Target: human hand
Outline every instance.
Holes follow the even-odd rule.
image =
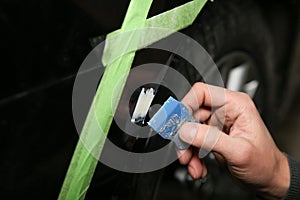
[[[182,101],[190,110],[195,118],[204,124],[191,123],[187,123],[182,126],[179,132],[181,139],[192,145],[187,151],[179,151],[179,159],[182,164],[188,164],[188,171],[193,178],[205,177],[207,173],[207,169],[203,160],[199,158],[199,149],[202,148],[213,151],[218,161],[226,166],[232,176],[243,184],[255,190],[263,197],[269,199],[282,199],[285,195],[288,189],[290,182],[290,173],[287,158],[276,146],[269,132],[261,118],[252,100],[247,94],[231,91],[202,83],[196,83]],[[212,146],[212,139],[214,145]]]

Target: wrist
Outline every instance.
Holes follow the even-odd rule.
[[[299,188],[300,184],[300,162],[297,161],[293,159],[293,158],[286,154],[286,155],[288,159],[290,171],[290,184],[289,189],[285,197],[285,199],[300,199],[300,192]]]
[[[279,156],[276,167],[274,171],[274,175],[271,181],[261,195],[262,196],[266,199],[275,200],[279,200],[283,199],[286,195],[290,186],[290,170],[288,160],[286,156],[281,152],[280,152],[278,158]]]

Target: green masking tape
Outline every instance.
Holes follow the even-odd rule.
[[[71,199],[69,200],[83,199],[88,189],[100,156],[117,106],[119,101],[135,55],[135,51],[159,40],[171,34],[192,24],[207,0],[195,0],[146,20],[152,1],[153,0],[131,0],[124,20],[121,29],[108,35],[102,61],[106,68],[101,81],[94,98],[83,128],[62,187],[58,199]],[[157,34],[144,35],[139,31],[133,31],[143,28],[163,28],[170,31],[158,31]],[[126,32],[132,36],[126,38],[126,40],[122,40],[122,36],[116,38],[121,38],[114,40],[115,36],[122,35],[126,35]],[[97,133],[100,127],[102,134]]]
[[[125,51],[126,52],[131,52],[145,47],[170,35],[175,32],[187,27],[187,26],[191,25],[205,4],[207,0],[194,0],[171,10],[155,16],[151,18],[146,20],[144,26],[142,27],[137,26],[133,29],[125,29],[126,31],[122,30],[122,29],[115,31],[107,36],[106,41],[105,50],[102,59],[103,65],[106,66],[112,62],[116,58],[123,55]],[[147,35],[146,32],[142,34],[143,38],[136,36],[140,33],[139,28],[159,28],[164,30],[160,31],[157,31],[155,35],[155,31],[151,31],[150,35]],[[135,40],[140,39],[140,42],[129,43],[128,37]],[[131,45],[119,45],[125,42],[124,41]],[[131,30],[137,30],[136,32]]]

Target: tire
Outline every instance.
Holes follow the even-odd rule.
[[[217,65],[221,73],[225,86],[228,81],[228,70],[245,62],[250,63],[250,69],[247,75],[254,77],[259,83],[257,91],[253,98],[261,114],[267,125],[271,127],[274,113],[275,97],[276,87],[274,55],[274,47],[271,33],[270,32],[259,7],[254,1],[231,0],[227,1],[216,1],[212,3],[208,3],[198,17],[192,26],[185,30],[184,33],[190,36],[202,45],[211,56]],[[188,64],[179,58],[175,63],[175,68],[190,79],[191,83],[202,80],[194,76],[194,72]]]

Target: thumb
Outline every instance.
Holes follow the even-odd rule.
[[[186,142],[192,145],[201,149],[202,148],[207,152],[213,151],[218,153],[222,155],[226,158],[236,151],[236,142],[233,138],[221,131],[216,127],[202,124],[194,123],[189,123],[191,122],[187,123],[186,123],[180,128],[179,133],[180,138],[185,142]]]

